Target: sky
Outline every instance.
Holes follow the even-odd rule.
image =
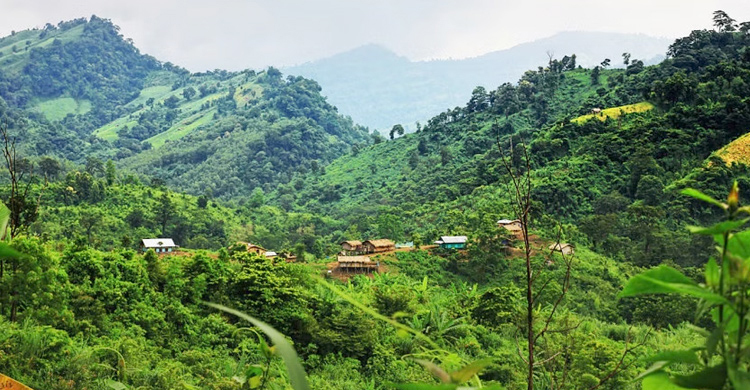
[[[750,1],[746,0],[555,0],[210,0],[0,0],[0,36],[50,23],[95,15],[112,20],[126,38],[131,38],[142,52],[197,72],[216,69],[236,70],[291,66],[323,58],[367,44],[378,44],[412,60],[472,57],[550,36],[561,31],[596,31],[640,33],[658,37],[674,38],[686,35],[692,30],[712,27],[712,12],[720,8],[739,21],[750,21]]]

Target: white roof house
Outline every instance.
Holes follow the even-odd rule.
[[[501,219],[497,221],[497,224],[504,225],[513,223],[514,222],[518,220]]]
[[[443,242],[441,243],[450,244],[457,244],[466,243],[468,239],[467,236],[441,236],[439,240]]]
[[[274,251],[267,251],[264,253],[265,257],[276,257],[277,255],[278,254]]]
[[[142,239],[142,243],[143,247],[148,248],[175,248],[179,246],[175,245],[171,238],[155,238],[153,239]]]
[[[153,239],[142,239],[142,250],[145,252],[149,250],[153,250],[157,253],[170,253],[179,246],[174,243],[172,239],[168,238],[157,238]]]

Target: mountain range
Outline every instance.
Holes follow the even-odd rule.
[[[491,90],[506,82],[515,82],[525,71],[547,65],[551,58],[558,59],[575,54],[577,66],[595,67],[608,57],[613,67],[622,67],[622,53],[630,53],[633,59],[640,59],[646,64],[654,64],[663,59],[671,40],[664,38],[657,38],[641,34],[590,32],[561,32],[550,37],[518,45],[508,49],[491,52],[478,57],[456,60],[412,61],[378,45],[370,44],[320,60],[281,69],[285,72],[314,79],[322,86],[324,94],[340,113],[351,116],[355,122],[379,131],[388,130],[395,124],[401,124],[408,130],[414,130],[416,121],[424,122],[438,112],[464,104],[475,87],[482,86]]]

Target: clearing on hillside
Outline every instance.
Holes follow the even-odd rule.
[[[596,118],[603,121],[609,118],[615,119],[624,114],[645,112],[653,109],[654,107],[651,103],[645,102],[641,102],[633,104],[604,109],[600,112],[596,114],[588,114],[572,119],[572,122],[579,124],[591,119]]]
[[[750,133],[747,133],[728,144],[715,153],[716,155],[722,159],[728,166],[734,163],[742,163],[750,166]]]

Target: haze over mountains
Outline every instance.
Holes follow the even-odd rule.
[[[390,129],[395,123],[401,123],[412,132],[416,121],[424,122],[437,113],[464,104],[476,86],[483,86],[490,90],[505,82],[515,82],[527,69],[535,69],[548,63],[550,55],[558,59],[566,55],[576,54],[578,65],[592,68],[608,57],[614,67],[622,66],[622,53],[626,52],[648,64],[656,63],[664,57],[671,40],[638,34],[591,32],[562,32],[553,36],[473,58],[454,60],[412,61],[378,45],[370,44],[327,58],[283,69],[284,73],[303,76],[316,80],[323,88],[322,94],[345,115],[350,115],[355,122],[379,130]]]

